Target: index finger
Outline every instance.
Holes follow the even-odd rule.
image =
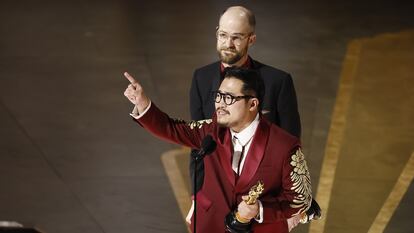
[[[136,84],[137,82],[129,73],[125,72],[124,71],[124,75],[128,80],[131,84]]]

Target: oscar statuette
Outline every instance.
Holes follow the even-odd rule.
[[[226,230],[227,232],[236,233],[250,233],[251,231],[252,226],[251,220],[246,219],[240,216],[236,209],[235,211],[230,212],[225,218],[225,222]],[[256,204],[256,202],[260,195],[263,191],[264,189],[264,185],[262,181],[258,181],[258,183],[252,187],[251,188],[248,194],[248,199],[243,201],[247,204],[250,205]]]

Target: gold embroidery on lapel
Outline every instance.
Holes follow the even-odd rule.
[[[290,190],[294,190],[297,194],[293,200],[293,204],[289,204],[293,208],[300,208],[298,212],[293,215],[296,215],[302,213],[307,210],[310,206],[312,199],[312,194],[310,177],[307,165],[303,154],[300,148],[298,148],[295,153],[291,156],[291,160],[290,164],[294,167],[290,174],[290,177],[293,184]]]
[[[172,122],[177,123],[186,123],[183,119],[177,118],[172,120],[174,121]]]
[[[204,124],[208,124],[212,123],[212,119],[207,119],[203,120],[195,121],[190,121],[188,124],[188,125],[191,129],[198,128],[202,128]]]

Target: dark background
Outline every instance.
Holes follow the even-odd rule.
[[[128,82],[121,73],[128,71],[140,81],[155,103],[172,116],[189,119],[188,95],[193,69],[216,60],[215,43],[215,29],[220,14],[228,5],[241,4],[252,9],[257,19],[257,42],[251,50],[252,57],[262,62],[290,72],[293,77],[297,93],[303,128],[303,145],[311,171],[314,190],[317,185],[342,65],[348,42],[356,38],[410,29],[414,27],[414,1],[186,1],[153,0],[149,1],[6,1],[0,2],[0,220],[13,220],[42,229],[49,233],[81,233],[185,232],[186,228],[160,161],[160,154],[177,146],[161,142],[139,128],[129,118],[130,104],[122,94]],[[296,230],[306,232],[306,226]]]

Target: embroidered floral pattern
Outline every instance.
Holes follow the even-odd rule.
[[[291,161],[290,164],[294,167],[290,174],[290,177],[293,183],[291,190],[295,191],[298,195],[294,196],[293,202],[290,206],[293,208],[299,208],[299,211],[295,215],[302,213],[307,210],[310,206],[312,199],[312,194],[310,177],[307,165],[305,159],[304,155],[299,147],[291,157]]]
[[[190,121],[188,124],[191,129],[198,128],[203,128],[201,127],[205,124],[209,124],[212,123],[212,119],[207,119],[203,120],[195,121]]]

